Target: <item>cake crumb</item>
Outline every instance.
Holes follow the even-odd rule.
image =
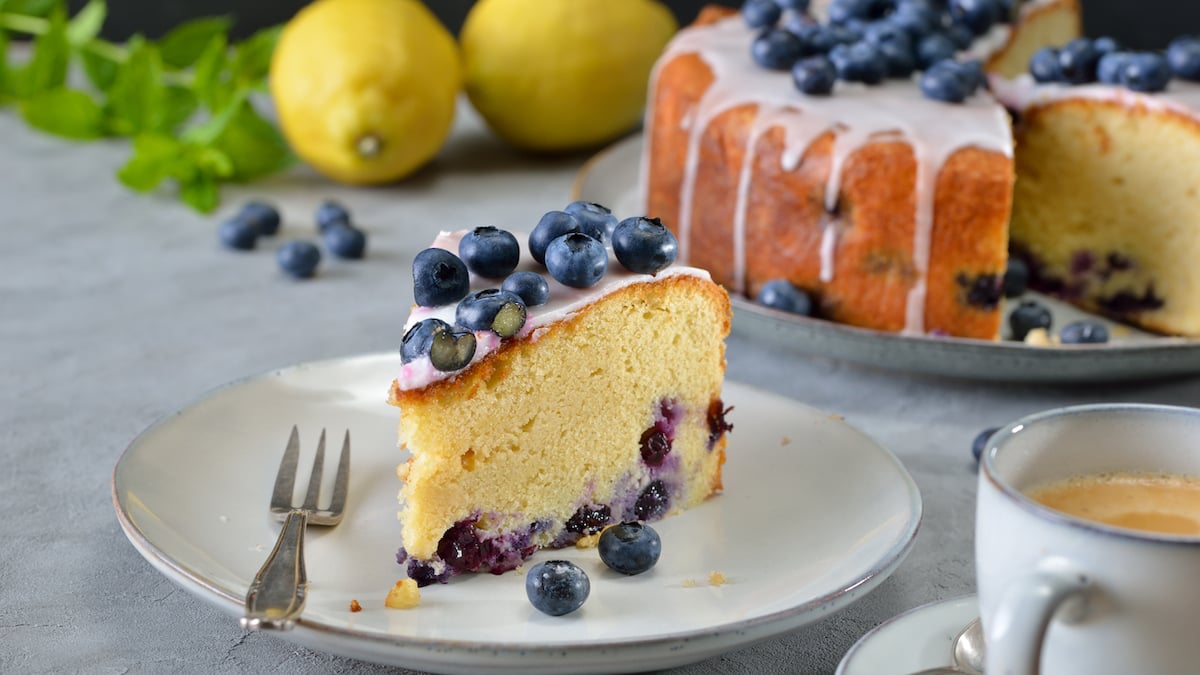
[[[580,537],[575,543],[575,547],[581,549],[597,548],[600,537],[600,533]]]
[[[708,579],[710,585],[715,586],[720,586],[728,584],[729,582],[726,576],[720,572],[715,570],[710,572]]]
[[[681,585],[685,588],[693,588],[697,587],[697,582],[692,579],[684,579]]]
[[[409,578],[405,578],[398,581],[388,593],[384,603],[386,607],[396,609],[409,609],[417,606],[420,601],[420,593],[415,581]]]
[[[829,418],[836,421],[842,421],[846,418],[842,415],[837,413],[830,413]]]
[[[353,613],[362,612],[362,607],[357,599],[351,599],[349,606],[349,611]]]
[[[1038,346],[1040,347],[1053,346],[1058,343],[1057,337],[1052,335],[1045,328],[1034,328],[1025,336],[1024,343],[1031,346]]]
[[[782,446],[786,446],[790,444],[791,443],[791,439],[787,436],[783,436],[780,441],[780,445]]]

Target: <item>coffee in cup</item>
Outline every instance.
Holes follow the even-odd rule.
[[[1101,524],[1155,533],[1200,537],[1200,476],[1136,472],[1112,472],[1080,475],[1034,486],[1024,491],[1028,497],[1044,506],[1066,514]]]

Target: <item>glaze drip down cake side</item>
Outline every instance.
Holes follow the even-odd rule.
[[[720,490],[728,425],[720,393],[724,372],[724,340],[730,328],[729,295],[701,270],[672,264],[653,275],[629,272],[606,250],[607,270],[593,286],[575,289],[552,279],[522,242],[518,271],[537,272],[548,278],[549,302],[522,307],[523,325],[500,331],[462,329],[455,303],[415,307],[407,323],[406,346],[417,325],[438,317],[476,348],[463,368],[442,371],[428,352],[406,360],[392,386],[389,401],[400,408],[400,437],[412,457],[399,467],[402,545],[397,557],[420,586],[443,581],[463,572],[512,570],[537,549],[567,546],[615,522],[657,519],[695,505]],[[439,235],[432,247],[456,254],[466,232]],[[502,283],[470,273],[470,295]]]

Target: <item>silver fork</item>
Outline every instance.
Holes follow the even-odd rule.
[[[307,581],[303,551],[303,539],[307,523],[334,527],[342,520],[346,500],[349,476],[350,434],[346,431],[334,483],[333,494],[327,507],[320,510],[318,503],[324,462],[325,430],[322,430],[303,504],[298,507],[292,505],[299,454],[299,439],[297,426],[293,426],[289,440],[278,470],[270,504],[270,513],[284,524],[274,548],[250,585],[245,601],[245,614],[240,621],[242,628],[252,630],[266,629],[285,630],[293,628],[304,607]]]

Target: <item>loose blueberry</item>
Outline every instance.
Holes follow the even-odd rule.
[[[526,318],[526,307],[519,295],[496,288],[490,288],[468,295],[460,301],[456,309],[455,321],[457,325],[472,330],[491,330],[501,337],[506,338],[516,335],[524,325]]]
[[[1171,70],[1175,76],[1192,81],[1200,81],[1200,38],[1192,36],[1178,38],[1171,42],[1167,49],[1166,56]]]
[[[920,91],[928,98],[951,103],[960,103],[966,99],[970,92],[964,76],[960,74],[957,64],[951,60],[946,60],[933,65],[922,73],[919,82]]]
[[[423,306],[438,306],[447,305],[461,300],[469,291],[469,276],[467,268],[463,261],[451,252],[438,248],[429,248],[418,253],[413,262],[414,296],[417,304]]]
[[[491,226],[476,227],[463,236],[459,243],[458,250],[459,256],[471,272],[489,279],[503,278],[514,270],[519,262],[520,248],[518,241],[511,233]]]
[[[553,560],[534,565],[527,574],[525,584],[527,595],[532,605],[541,612],[553,616],[560,616],[575,611],[584,604],[590,592],[590,581],[586,573],[576,565],[568,561]]]
[[[545,264],[545,253],[550,242],[564,234],[583,231],[579,222],[572,214],[562,211],[550,211],[543,215],[529,236],[529,248],[531,256],[540,264]]]
[[[611,235],[618,222],[610,209],[602,205],[586,201],[575,201],[565,206],[564,211],[574,216],[579,223],[582,233],[604,242],[611,240]]]
[[[656,218],[635,217],[622,220],[613,232],[612,247],[616,258],[626,269],[634,273],[655,275],[673,263],[677,257],[678,244],[675,235]]]
[[[1097,65],[1101,55],[1094,47],[1091,41],[1085,38],[1080,38],[1071,41],[1058,50],[1059,72],[1063,81],[1072,84],[1083,84],[1095,81]]]
[[[767,29],[755,38],[751,45],[751,55],[755,62],[762,67],[775,70],[788,70],[803,54],[803,44],[800,38],[786,30],[778,29]]]
[[[638,522],[624,522],[605,529],[600,538],[598,545],[598,551],[602,561],[611,569],[625,575],[636,575],[647,571],[656,565],[661,553],[661,538],[653,528]]]
[[[811,298],[804,290],[798,288],[785,279],[774,279],[764,284],[757,297],[757,302],[767,307],[787,312],[808,316],[812,314],[813,304]]]
[[[281,223],[281,218],[277,209],[269,204],[259,201],[252,201],[244,205],[238,214],[238,218],[247,222],[256,228],[260,236],[272,236],[278,233]]]
[[[218,239],[226,247],[238,250],[250,250],[255,248],[260,231],[256,225],[239,217],[235,217],[221,223],[218,229]]]
[[[1030,331],[1039,328],[1049,330],[1052,322],[1050,311],[1038,302],[1027,300],[1020,303],[1009,315],[1009,323],[1012,339],[1018,341],[1023,341]]]
[[[451,326],[442,320],[435,318],[427,318],[411,326],[404,334],[400,351],[402,363],[407,363],[428,355],[434,338],[437,333],[451,331]]]
[[[921,39],[917,46],[917,61],[920,69],[926,69],[941,61],[953,59],[958,49],[954,42],[948,37],[941,33],[932,33]]]
[[[1093,321],[1078,321],[1065,325],[1060,332],[1060,341],[1064,344],[1098,344],[1107,343],[1109,339],[1109,331],[1104,325]]]
[[[1023,259],[1009,257],[1006,268],[1003,280],[1003,291],[1006,298],[1014,298],[1024,293],[1027,288],[1030,274],[1029,266]]]
[[[746,24],[752,28],[761,28],[775,25],[779,20],[782,14],[782,8],[773,0],[746,0],[741,7],[741,12]]]
[[[1058,54],[1058,50],[1052,47],[1042,47],[1030,58],[1029,71],[1035,80],[1040,83],[1062,82],[1062,76]]]
[[[993,25],[1001,20],[1004,10],[996,0],[951,0],[949,4],[949,12],[954,23],[965,25],[977,35],[981,35],[987,32]]]
[[[469,365],[476,351],[477,341],[474,334],[469,331],[459,331],[449,330],[435,333],[431,342],[429,350],[430,361],[434,368],[443,372],[451,372],[459,370]]]
[[[323,233],[326,229],[335,224],[340,223],[349,225],[352,221],[349,211],[341,203],[331,200],[325,200],[318,207],[315,213],[315,220],[318,230]]]
[[[346,223],[337,221],[322,231],[322,239],[327,249],[335,256],[345,259],[363,259],[366,247],[366,233]]]
[[[552,277],[562,284],[575,288],[587,288],[596,284],[604,275],[607,269],[608,260],[607,251],[602,243],[580,232],[575,232],[561,236],[551,241],[546,249],[545,264]],[[621,225],[614,232],[614,241],[619,235]]]
[[[972,443],[972,454],[977,463],[981,459],[982,453],[986,448],[988,440],[999,430],[999,426],[992,428],[988,428],[979,433],[974,439]]]
[[[836,70],[839,78],[847,81],[860,82],[871,85],[880,83],[887,74],[887,65],[883,56],[875,45],[862,41],[847,45],[839,45],[830,51],[829,58]]]
[[[309,241],[294,240],[284,244],[276,251],[276,258],[279,265],[284,272],[298,279],[304,279],[312,277],[315,273],[321,257],[318,247]]]
[[[542,275],[531,271],[519,271],[511,274],[502,282],[501,289],[515,294],[520,297],[527,307],[544,305],[549,298],[549,288],[548,283]]]
[[[792,70],[793,80],[797,89],[806,95],[829,95],[833,90],[837,77],[836,69],[830,60],[824,56],[812,56],[799,61],[794,65]]]
[[[1097,70],[1097,78],[1101,83],[1116,85],[1122,85],[1126,66],[1132,54],[1128,52],[1114,51],[1102,55],[1098,61]]]
[[[1171,70],[1165,56],[1156,53],[1144,52],[1130,56],[1123,70],[1122,82],[1128,88],[1134,91],[1150,93],[1162,91],[1167,88],[1171,75]]]

